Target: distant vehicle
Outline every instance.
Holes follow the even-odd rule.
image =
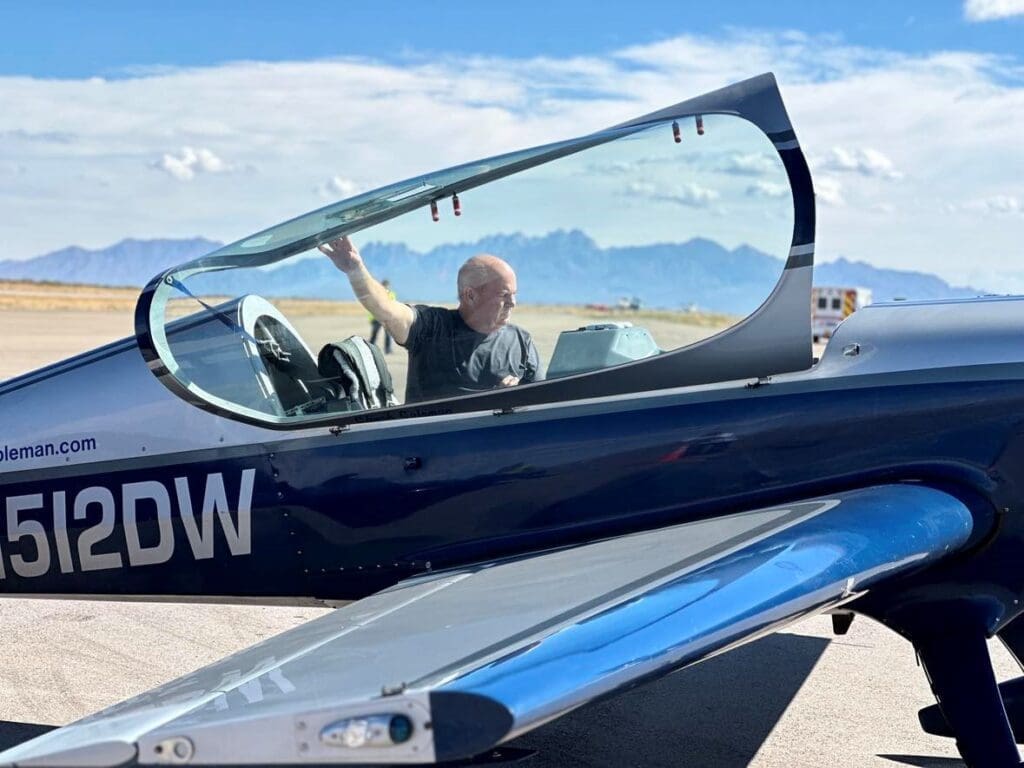
[[[854,312],[871,303],[872,296],[870,288],[855,287],[816,286],[812,288],[812,334],[814,343],[830,338],[834,330],[839,323]]]

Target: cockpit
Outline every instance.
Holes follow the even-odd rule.
[[[372,418],[389,418],[511,407],[654,390],[802,367],[809,361],[811,343],[789,305],[806,317],[806,295],[790,273],[814,247],[798,242],[803,219],[814,216],[811,189],[797,188],[807,170],[793,135],[765,130],[789,122],[767,98],[749,115],[726,93],[719,103],[683,104],[605,131],[466,164],[358,194],[243,239],[155,278],[139,300],[137,329],[144,355],[162,382],[197,405],[240,420],[280,428]],[[456,277],[463,262],[477,254],[496,254],[518,275],[518,302],[511,321],[525,330],[538,351],[542,373],[528,383],[413,403],[406,396],[407,354],[398,344],[387,354],[385,326],[374,344],[370,340],[375,320],[346,278],[317,247],[343,236],[352,238],[374,280],[390,282],[399,303],[459,310]],[[778,342],[778,329],[795,327]]]

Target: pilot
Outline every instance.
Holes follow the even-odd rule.
[[[516,302],[516,275],[510,266],[500,258],[487,254],[472,256],[458,271],[457,286],[459,301],[457,309],[419,305],[412,306],[395,300],[386,288],[369,273],[357,249],[348,237],[342,237],[319,247],[347,277],[355,295],[365,309],[381,322],[397,343],[407,348],[409,361],[406,394],[406,402],[439,398],[532,382],[541,378],[539,356],[530,334],[509,321]]]

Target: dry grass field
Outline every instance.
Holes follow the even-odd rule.
[[[529,768],[668,766],[788,768],[910,766],[945,768],[961,765],[951,741],[923,735],[916,723],[916,709],[931,703],[927,683],[909,645],[873,622],[858,618],[848,635],[832,639],[827,618],[820,617],[624,695],[580,710],[517,740],[515,746],[541,750]],[[0,658],[0,747],[8,746],[137,693],[323,613],[322,609],[304,608],[91,603],[50,600],[0,599],[0,615],[7,651]],[[135,290],[0,282],[0,380],[132,334]],[[278,303],[315,349],[325,341],[368,331],[365,313],[354,304],[284,300]],[[571,308],[520,307],[514,319],[533,333],[546,360],[559,331],[610,317]],[[616,317],[647,326],[663,347],[679,346],[717,331],[728,318],[641,315]],[[1000,678],[1021,674],[1008,654],[993,643]],[[404,354],[399,351],[389,359],[397,381],[404,381]]]
[[[0,381],[134,333],[133,316],[138,290],[130,288],[107,288],[94,286],[0,281]],[[577,307],[520,306],[513,312],[513,321],[530,331],[546,366],[561,331],[597,322],[626,321],[646,327],[663,349],[677,348],[714,334],[736,320],[726,315],[651,311],[599,312]],[[325,343],[356,334],[369,336],[369,322],[365,311],[357,303],[285,298],[272,301],[296,327],[315,354]],[[388,360],[399,398],[403,397],[407,365],[404,351],[397,347]],[[183,300],[172,303],[168,314],[176,316],[203,310],[194,300]],[[211,296],[209,304],[221,300]]]

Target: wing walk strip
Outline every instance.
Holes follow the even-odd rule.
[[[881,579],[923,567],[964,545],[973,529],[970,512],[954,497],[919,485],[874,487],[788,505],[695,522],[407,582],[303,625],[128,701],[2,753],[0,764],[27,766],[110,766],[124,763],[214,765],[363,763],[427,763],[473,756],[598,697],[707,657],[809,614],[854,598]],[[350,723],[404,715],[413,728],[409,739],[397,745],[347,747],[327,737]]]

